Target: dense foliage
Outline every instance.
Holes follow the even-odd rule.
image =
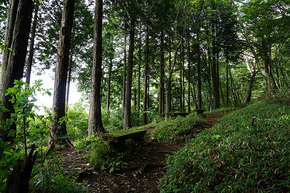
[[[219,123],[212,128],[208,129],[201,133],[194,139],[190,140],[186,146],[168,158],[167,166],[168,170],[160,183],[161,192],[178,192],[182,190],[188,190],[198,192],[212,191],[217,192],[288,192],[290,187],[289,180],[289,147],[290,129],[289,91],[285,98],[281,98],[278,100],[273,99],[256,103],[236,111],[224,116]]]
[[[191,113],[191,114],[187,116],[184,118],[180,116],[179,116],[175,119],[170,119],[159,123],[155,125],[156,129],[152,132],[151,136],[152,137],[150,138],[169,143],[178,143],[188,141],[188,139],[192,138],[207,126],[200,116],[196,116],[196,113]]]

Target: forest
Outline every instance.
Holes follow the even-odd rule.
[[[290,107],[290,0],[284,0],[113,0],[0,0],[0,43],[1,49],[0,82],[0,192],[10,193],[43,192],[258,192],[290,192]],[[45,89],[42,79],[49,69],[54,73],[51,83],[53,90]],[[74,97],[70,87],[74,82],[82,96],[78,102],[71,104],[68,97]],[[36,105],[39,94],[52,96],[51,106]]]

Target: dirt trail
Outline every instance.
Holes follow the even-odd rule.
[[[94,170],[90,164],[83,158],[88,152],[82,151],[78,151],[71,149],[61,150],[59,153],[62,160],[64,169],[69,176],[79,176],[79,182],[86,180],[89,192],[113,193],[128,192],[139,192],[137,193],[149,192],[153,193],[158,192],[158,183],[166,171],[165,164],[167,156],[172,154],[182,147],[185,144],[168,144],[155,141],[150,141],[143,146],[130,161],[127,161],[127,169],[113,174],[103,173],[103,172]],[[220,118],[226,114],[226,112],[218,112],[214,113],[208,113],[204,119],[208,123],[209,127],[213,126],[218,120]]]

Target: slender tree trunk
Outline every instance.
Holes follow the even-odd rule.
[[[226,106],[229,107],[229,63],[227,59],[226,64]]]
[[[162,29],[161,33],[160,54],[160,80],[159,97],[159,113],[160,117],[164,117],[164,110],[165,98],[164,83],[165,73],[164,68],[165,64],[164,53],[164,33]]]
[[[169,76],[166,82],[166,119],[168,118],[169,114],[171,111],[171,76],[169,71]],[[173,68],[172,67],[171,56],[171,52],[169,49],[169,69]]]
[[[237,107],[238,103],[239,105],[238,98],[235,86],[234,85],[234,81],[232,75],[231,70],[230,68],[229,72],[231,83],[231,87],[232,93],[234,100],[234,106]]]
[[[107,103],[107,111],[109,111],[110,107],[110,103],[111,89],[111,84],[112,70],[113,58],[110,58],[109,69],[109,75],[108,80],[109,78],[108,83],[108,88]]]
[[[131,93],[132,79],[133,61],[134,45],[135,27],[135,20],[136,20],[135,16],[132,16],[131,21],[130,31],[129,50],[128,62],[127,71],[126,92],[125,103],[124,122],[124,129],[131,127]]]
[[[188,55],[187,53],[188,57],[187,55],[188,59],[188,111],[190,114],[191,110],[191,94],[190,96],[191,90],[191,67],[190,52],[190,43],[189,36],[188,34],[187,43],[187,47]]]
[[[144,91],[143,104],[143,108],[142,123],[143,125],[147,124],[147,114],[148,96],[148,74],[149,56],[149,38],[148,25],[147,27],[146,33],[146,37],[145,60],[145,65],[144,70],[145,68],[144,75]]]
[[[57,137],[63,136],[67,134],[66,125],[65,121],[62,120],[63,117],[65,117],[65,107],[66,87],[68,71],[69,56],[70,52],[71,40],[71,33],[73,21],[75,0],[64,0],[60,33],[59,38],[59,44],[57,58],[57,63],[56,67],[54,88],[53,101],[52,117],[53,121],[50,128],[50,138],[51,136],[50,145],[57,145],[58,143],[67,144],[71,143],[66,139],[56,140]]]
[[[212,55],[213,55],[212,60],[212,79],[213,87],[214,105],[214,109],[216,109],[220,107],[219,93],[219,89],[218,68],[218,57],[217,59],[218,51],[216,41],[216,37],[213,37],[213,43],[212,41],[213,46],[213,50]],[[215,26],[213,26],[213,35],[215,32]]]
[[[256,61],[257,67],[263,76],[264,76],[266,85],[266,92],[269,93],[271,92],[273,88],[273,84],[272,84],[270,75],[267,71],[267,70],[262,69],[260,59],[252,42],[249,37],[248,32],[242,19],[238,8],[237,10],[237,14],[239,19],[238,22],[239,22],[241,26],[243,31],[242,31],[248,45],[252,53],[253,54]]]
[[[209,109],[211,112],[213,103],[212,98],[212,92],[211,77],[211,61],[212,63],[211,56],[211,52],[209,47],[208,52],[209,52],[208,55],[207,70],[207,77],[208,87],[209,91],[208,89],[209,99]]]
[[[5,107],[11,111],[7,112],[0,112],[0,120],[5,121],[11,117],[11,113],[14,113],[13,105],[10,100],[10,96],[5,95],[7,89],[14,86],[14,80],[20,80],[23,76],[24,68],[30,29],[31,29],[31,25],[32,15],[34,3],[30,0],[12,0],[10,6],[8,13],[8,22],[6,28],[5,44],[6,48],[3,54],[2,71],[0,95],[1,98]],[[13,141],[16,133],[16,125],[12,124],[9,128],[0,128],[0,136],[3,141]],[[8,135],[8,133],[14,133],[14,136]],[[8,48],[11,48],[11,52]]]
[[[4,41],[5,48],[2,54],[2,66],[1,71],[2,69],[1,76],[1,90],[6,79],[5,73],[6,75],[6,69],[8,66],[9,56],[13,53],[7,48],[11,48],[12,46],[13,37],[15,26],[16,19],[18,10],[19,0],[11,0],[9,4],[7,19],[6,29],[5,34],[5,43]],[[4,90],[4,94],[6,91],[7,90]]]
[[[198,59],[197,64],[197,92],[198,104],[198,108],[200,111],[203,107],[202,106],[202,92],[201,88],[202,84],[201,79],[201,60],[200,45],[200,41],[199,43],[200,39],[200,31],[198,28],[197,37],[197,43],[198,41],[197,50],[197,61]]]
[[[39,5],[38,1],[36,1],[35,6],[34,14],[33,23],[31,30],[30,46],[29,51],[28,59],[27,64],[26,81],[27,84],[30,84],[30,80],[32,68],[33,60],[34,50],[34,46],[36,30],[38,21],[38,15]]]
[[[142,37],[141,24],[140,26],[139,42],[138,58],[138,81],[137,96],[137,104],[138,118],[139,116],[140,107],[141,91],[141,62],[142,56],[141,58],[142,50]]]
[[[67,83],[66,98],[66,102],[68,105],[69,101],[70,87],[71,80],[72,68],[73,58],[73,54],[71,50],[70,56],[68,68],[68,74]]]
[[[126,73],[127,63],[126,65],[127,57],[126,45],[126,41],[127,37],[125,33],[124,43],[125,45],[124,52],[124,56],[123,71],[123,93],[122,100],[123,98],[122,102],[123,112],[125,109],[125,104],[126,98],[125,100],[126,94]]]
[[[101,89],[102,67],[102,28],[103,6],[103,0],[96,0],[95,10],[94,29],[94,48],[93,63],[92,76],[91,89],[90,104],[89,121],[88,132],[88,136],[90,136],[94,134],[99,135],[104,132],[105,132],[102,121],[101,102]]]
[[[252,90],[255,78],[256,72],[256,64],[254,63],[251,64],[253,65],[250,65],[247,59],[248,58],[244,58],[246,59],[246,62],[247,68],[250,74],[250,79],[248,87],[247,94],[246,98],[245,103],[249,103],[251,99]]]
[[[181,83],[180,87],[181,85],[181,112],[184,113],[185,111],[185,91],[184,76],[185,75],[184,70],[184,65],[185,61],[184,63],[185,58],[184,55],[184,38],[182,38],[182,43],[181,47],[182,45],[181,54],[181,75],[180,77]]]

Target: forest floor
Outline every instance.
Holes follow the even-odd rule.
[[[132,160],[127,161],[127,166],[126,170],[111,174],[95,170],[92,167],[83,157],[90,152],[75,150],[77,149],[64,149],[59,151],[58,154],[63,163],[63,168],[69,176],[78,176],[78,182],[86,181],[88,192],[115,193],[123,193],[136,192],[141,193],[146,192],[155,193],[159,192],[158,185],[159,181],[163,176],[166,171],[165,164],[167,156],[172,154],[185,145],[183,144],[170,144],[154,141],[149,141],[140,148],[132,158]],[[218,120],[226,114],[226,112],[214,112],[212,113],[208,113],[204,119],[209,126],[208,128],[212,127]],[[152,128],[148,128],[147,132],[151,132],[155,129],[151,127]]]

